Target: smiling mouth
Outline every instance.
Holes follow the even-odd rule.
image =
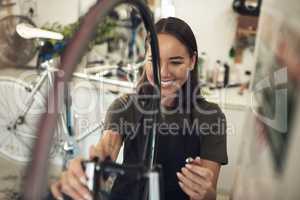
[[[163,87],[167,87],[171,86],[175,84],[175,81],[173,80],[161,80],[161,86]]]

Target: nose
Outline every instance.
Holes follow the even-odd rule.
[[[168,65],[166,64],[161,64],[161,71],[160,69],[161,73],[161,77],[162,79],[166,77],[169,77],[170,76],[170,72],[168,68]]]

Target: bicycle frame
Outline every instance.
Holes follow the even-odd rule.
[[[54,73],[58,73],[58,69],[52,68],[50,62],[52,61],[47,61],[42,64],[42,67],[44,70],[40,76],[35,80],[36,82],[33,88],[26,88],[30,93],[24,103],[24,109],[17,117],[14,121],[10,122],[15,129],[18,125],[22,125],[25,121],[26,116],[30,110],[35,100],[37,93],[41,91],[41,89],[48,79],[50,87],[45,89],[50,89],[53,84],[54,80],[53,81]],[[64,112],[60,112],[57,123],[61,126],[62,130],[62,134],[58,136],[61,141],[64,141],[64,144],[58,146],[63,146],[63,167],[65,167],[68,161],[75,156],[79,154],[79,148],[77,142],[88,136],[91,132],[91,131],[84,133],[84,135],[79,138],[75,138],[75,136],[71,134],[70,130],[67,128],[72,126],[70,120],[71,114],[66,112],[66,120],[63,113]],[[91,129],[94,131],[101,126],[97,126],[98,127]]]
[[[53,82],[53,80],[51,75],[52,71],[54,72],[58,70],[56,70],[49,67],[42,73],[41,77],[38,78],[38,82],[35,84],[34,88],[31,89],[31,95],[25,101],[26,108],[21,115],[21,116],[25,116],[28,112],[30,109],[30,108],[34,101],[34,97],[41,88],[41,87],[47,79],[48,77],[49,82],[52,86]]]
[[[63,168],[67,167],[67,162],[71,159],[78,155],[80,151],[78,143],[83,140],[96,131],[101,129],[103,126],[102,122],[93,124],[93,125],[88,127],[78,135],[73,134],[73,123],[71,111],[71,105],[67,105],[66,100],[64,104],[66,111],[60,109],[59,116],[57,121],[58,127],[58,135],[57,135],[59,151],[61,153],[63,160]],[[53,85],[53,78],[55,73],[59,73],[58,69],[50,66],[52,65],[51,60],[41,63],[41,68],[43,71],[31,82],[35,83],[24,87],[28,92],[26,98],[22,104],[22,108],[18,114],[15,118],[8,122],[8,129],[15,130],[19,126],[23,125],[27,121],[27,117],[30,113],[33,105],[36,100],[36,96],[40,94],[45,97]],[[104,80],[102,77],[98,77],[94,75],[88,75],[88,74],[79,72],[79,73],[74,74],[74,77],[81,79],[94,81],[106,84],[117,85],[125,89],[124,85],[130,85],[126,90],[130,92],[134,90],[134,84],[124,81],[113,80],[114,82],[108,79]],[[12,81],[19,81],[16,79],[12,79]],[[66,90],[63,96],[67,95]],[[42,99],[44,103],[47,100]],[[47,80],[49,84],[46,84]]]
[[[65,118],[62,112],[59,113],[58,122],[58,124],[62,126],[62,133],[63,133],[62,137],[64,137],[62,146],[63,152],[63,163],[62,168],[66,168],[68,161],[78,155],[80,151],[77,142],[81,140],[75,138],[75,136],[73,133],[71,121],[71,115],[70,106],[68,103],[69,93],[68,91],[69,89],[67,84],[64,92],[65,102],[66,111],[65,109]],[[51,67],[50,63],[51,61],[52,60],[42,63],[41,67],[45,69],[40,80],[39,81],[36,85],[34,89],[39,90],[41,86],[45,81],[48,77],[48,79],[50,86],[52,86],[54,81],[53,78],[55,72],[59,73],[59,69]],[[87,132],[84,136],[88,136],[91,132]],[[83,138],[85,137],[80,137]]]

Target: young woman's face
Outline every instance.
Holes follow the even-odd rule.
[[[161,93],[162,97],[172,97],[182,86],[186,82],[188,78],[189,72],[193,69],[195,62],[195,54],[191,57],[188,52],[187,47],[176,38],[169,34],[163,33],[158,34],[158,39],[160,55],[161,79]],[[148,48],[147,55],[147,63],[145,66],[146,73],[148,81],[153,85],[154,85],[153,73],[152,69],[152,65],[151,60],[152,62],[151,52]]]

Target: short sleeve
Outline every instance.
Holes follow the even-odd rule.
[[[227,126],[226,118],[224,114],[217,104],[213,104],[206,101],[206,107],[205,111],[213,111],[211,112],[204,112],[201,116],[203,123],[201,124],[203,128],[201,132],[201,144],[200,157],[204,159],[210,160],[224,165],[228,164],[227,145],[227,136],[226,132]]]
[[[113,101],[113,102],[109,107],[106,113],[105,119],[104,122],[104,130],[111,130],[117,132],[125,137],[126,133],[125,127],[129,125],[129,120],[132,114],[131,108],[132,109],[131,103],[129,99],[130,99],[128,94],[127,94],[120,97]]]
[[[217,130],[217,128],[213,128],[214,133],[207,135],[203,136],[203,141],[201,147],[201,157],[205,159],[217,162],[225,166],[228,162],[227,147],[226,126],[226,119],[224,114],[223,113],[218,116],[224,123],[223,127],[221,129]]]

